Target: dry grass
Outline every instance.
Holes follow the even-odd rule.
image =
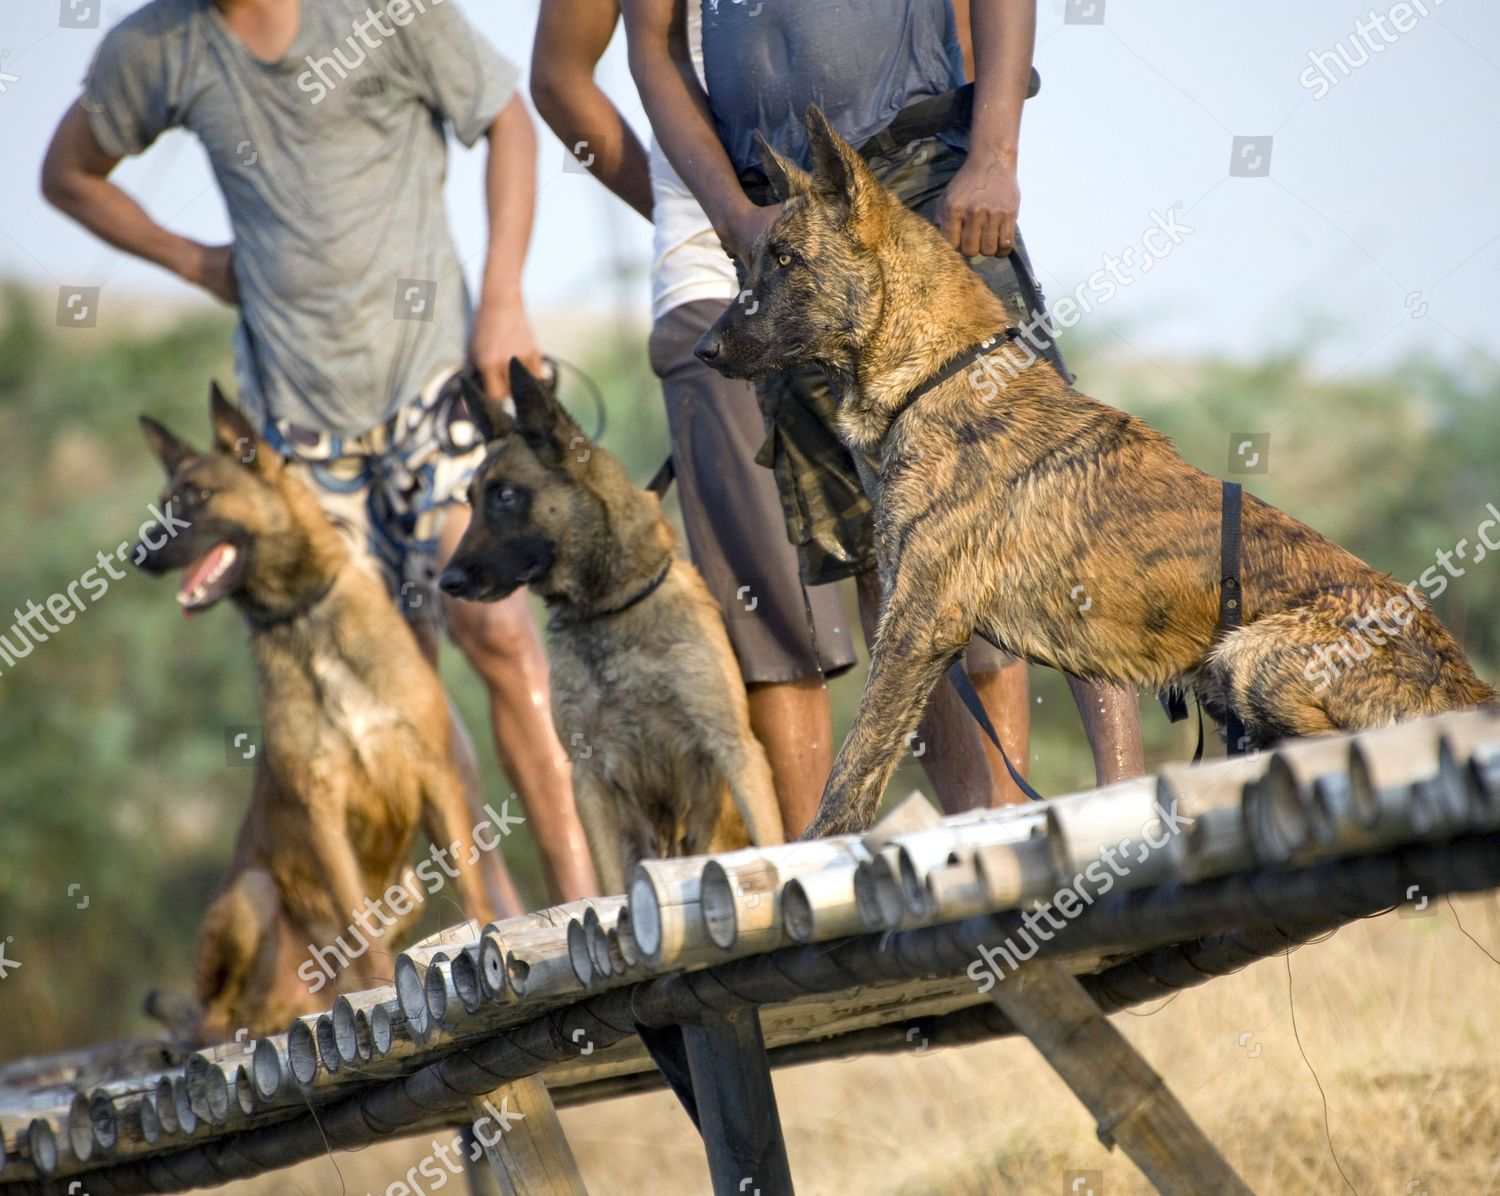
[[[1500,966],[1458,929],[1454,914],[1491,955],[1500,955],[1500,906],[1490,897],[1439,905],[1426,916],[1388,915],[1346,928],[1326,941],[1116,1019],[1254,1190],[1265,1193],[1335,1193],[1352,1188],[1363,1196],[1500,1192]],[[1027,1044],[1012,1040],[957,1050],[826,1063],[780,1072],[775,1081],[799,1196],[988,1196],[992,1193],[1065,1193],[1078,1172],[1099,1196],[1150,1191],[1128,1159],[1099,1145],[1087,1115]],[[710,1189],[701,1151],[686,1117],[666,1094],[650,1094],[562,1112],[563,1120],[592,1196],[699,1196]],[[382,1193],[426,1152],[428,1144],[404,1141],[337,1158],[339,1175],[327,1158],[227,1191],[243,1196],[277,1193]],[[1328,1138],[1317,1080],[1326,1094]]]

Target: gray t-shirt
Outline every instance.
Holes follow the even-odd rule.
[[[301,26],[288,52],[276,64],[261,61],[228,29],[212,0],[153,0],[109,31],[90,71],[85,97],[94,134],[106,151],[121,156],[142,152],[164,130],[181,125],[193,131],[206,149],[231,220],[242,312],[235,347],[241,400],[254,417],[284,419],[342,434],[358,434],[382,422],[443,370],[462,364],[472,311],[442,202],[446,163],[445,121],[466,147],[476,143],[514,93],[519,72],[474,33],[452,0],[301,0]]]

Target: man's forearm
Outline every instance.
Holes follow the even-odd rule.
[[[75,102],[63,116],[43,159],[40,187],[47,201],[111,246],[160,266],[190,281],[198,282],[204,247],[157,224],[134,199],[108,179],[119,159],[101,149],[90,128],[88,115],[81,102]]]
[[[488,248],[481,286],[480,307],[520,301],[522,275],[533,222],[536,181],[536,137],[532,122],[519,95],[512,98],[493,123],[488,134],[489,152],[486,173],[486,204],[489,222]]]
[[[649,118],[664,152],[704,209],[722,239],[732,241],[734,220],[753,206],[744,193],[731,162],[718,137],[707,98],[696,77],[687,48],[682,3],[697,0],[621,0],[628,38],[631,70]]]
[[[56,207],[102,240],[122,251],[156,264],[189,281],[197,281],[197,265],[204,249],[200,244],[165,229],[155,222],[133,198],[107,179],[81,175],[50,181],[45,188],[46,198]]]
[[[984,158],[1004,158],[1014,162],[1018,152],[1022,109],[1028,89],[1035,42],[1036,0],[971,0],[971,17],[975,78],[975,99],[970,152]]]
[[[539,92],[534,81],[533,98],[541,115],[569,152],[582,161],[589,172],[613,193],[648,220],[652,218],[653,201],[649,161],[644,148],[615,106],[597,86],[582,84],[550,92]]]
[[[594,71],[610,41],[619,18],[618,0],[546,0],[541,9],[531,64],[531,95],[539,114],[569,150],[581,159],[591,174],[647,219],[651,219],[653,203],[649,163],[645,150],[616,107],[595,82]]]

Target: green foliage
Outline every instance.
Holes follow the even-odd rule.
[[[126,569],[97,602],[12,668],[0,665],[0,942],[22,966],[0,984],[0,1058],[152,1029],[138,1011],[149,986],[190,989],[192,943],[200,914],[224,866],[248,797],[250,770],[226,765],[225,727],[259,722],[245,633],[228,605],[185,623],[166,583]],[[1073,343],[1069,350],[1090,392],[1135,411],[1175,437],[1184,455],[1208,471],[1224,473],[1231,432],[1271,432],[1271,472],[1244,478],[1251,490],[1336,537],[1366,559],[1406,581],[1474,530],[1500,495],[1497,375],[1486,363],[1457,367],[1417,359],[1381,375],[1319,379],[1297,361],[1175,363],[1170,375]],[[148,411],[191,440],[207,440],[206,382],[232,377],[227,316],[184,316],[167,328],[106,337],[53,328],[23,294],[11,293],[0,306],[0,553],[0,635],[7,631],[12,609],[61,591],[121,542],[133,539],[161,485],[160,473],[138,436],[136,415]],[[666,454],[665,418],[642,338],[601,343],[580,364],[603,389],[609,424],[604,441],[643,482]],[[1091,782],[1090,757],[1062,678],[1033,669],[1033,773],[1045,792],[1062,793]],[[1499,557],[1471,567],[1436,604],[1486,676],[1500,676]],[[479,748],[487,795],[510,792],[494,761],[485,696],[472,673],[450,648],[443,672]],[[1143,702],[1151,764],[1191,752],[1192,728],[1168,727],[1149,695]],[[533,852],[523,832],[504,851],[529,898],[542,898]],[[836,738],[847,728],[864,674],[858,669],[833,683]],[[563,396],[590,431],[595,415],[580,382],[564,373]],[[926,782],[909,763],[891,786],[895,796]]]

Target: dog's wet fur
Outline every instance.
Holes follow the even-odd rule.
[[[452,848],[456,893],[468,915],[483,920],[493,915],[475,864],[466,791],[449,757],[451,720],[438,677],[381,581],[351,560],[351,550],[304,486],[215,386],[211,395],[212,449],[196,452],[155,420],[142,416],[144,436],[169,477],[161,502],[171,504],[174,534],[161,525],[144,533],[134,559],[149,573],[185,571],[178,602],[191,613],[228,598],[246,619],[259,678],[262,730],[256,750],[251,801],[225,878],[205,914],[196,949],[196,1006],[160,999],[152,1007],[178,1010],[172,1030],[198,1043],[231,1038],[241,1027],[256,1035],[284,1030],[293,1016],[327,1006],[331,996],[311,994],[309,948],[352,942],[351,919],[402,878],[419,827],[434,844]],[[402,930],[422,912],[419,904],[346,971],[349,983],[364,988],[383,970],[386,982]]]
[[[551,607],[551,683],[555,723],[570,756],[578,811],[603,890],[619,894],[638,860],[781,842],[782,830],[771,771],[750,726],[744,686],[723,625],[723,616],[696,570],[675,555],[676,539],[655,495],[633,486],[619,460],[586,437],[552,392],[515,361],[510,374],[515,417],[495,400],[474,394],[469,405],[491,448],[471,483],[472,521],[439,581],[445,592],[460,598],[493,602],[526,585]]]
[[[1243,500],[1243,626],[1219,633],[1221,482],[1181,460],[1168,439],[1140,420],[1074,391],[1029,345],[1010,343],[904,406],[907,395],[967,348],[1021,322],[928,223],[887,192],[815,107],[806,120],[813,160],[810,174],[761,141],[762,161],[784,206],[752,251],[746,290],[755,302],[733,303],[697,346],[700,358],[730,376],[754,378],[810,361],[824,367],[840,397],[839,432],[879,462],[874,527],[884,606],[871,668],[853,728],[838,755],[809,837],[867,827],[910,731],[947,664],[976,630],[1027,660],[1083,677],[1149,688],[1192,690],[1220,724],[1231,706],[1245,724],[1248,748],[1299,735],[1374,727],[1448,710],[1496,703],[1496,691],[1476,676],[1460,648],[1421,598],[1298,521],[1247,494]],[[1347,641],[1369,609],[1407,614],[1403,627],[1331,680],[1313,653]]]

